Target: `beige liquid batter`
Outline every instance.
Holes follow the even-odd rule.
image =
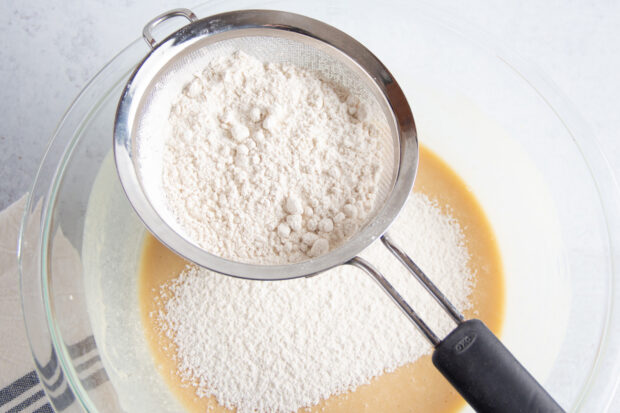
[[[428,149],[420,147],[420,164],[414,190],[424,193],[431,199],[436,200],[442,209],[449,212],[459,223],[464,233],[467,247],[471,257],[469,265],[476,278],[475,286],[471,295],[472,310],[465,313],[466,318],[480,318],[496,335],[500,332],[504,311],[504,285],[501,260],[495,237],[483,210],[465,184],[446,163]],[[464,406],[464,402],[432,365],[429,355],[417,361],[375,378],[369,384],[358,387],[355,391],[332,397],[309,409],[302,409],[303,412],[332,412],[336,413],[353,412],[455,412]],[[230,412],[218,404],[214,398],[197,398],[192,387],[184,386],[176,372],[172,341],[159,333],[156,321],[150,314],[158,309],[157,298],[161,285],[178,276],[186,264],[184,260],[168,250],[149,234],[145,240],[139,279],[139,299],[145,332],[157,368],[175,394],[189,412]]]

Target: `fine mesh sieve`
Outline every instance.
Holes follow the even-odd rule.
[[[484,412],[562,412],[561,408],[487,328],[480,320],[466,320],[403,250],[384,233],[403,207],[412,189],[418,162],[418,142],[413,116],[404,94],[385,66],[361,44],[341,31],[314,19],[286,12],[262,10],[245,10],[225,13],[198,20],[190,10],[176,9],[155,18],[144,27],[143,37],[153,49],[138,66],[130,78],[119,103],[114,128],[114,153],[120,180],[130,202],[146,226],[159,240],[185,258],[213,271],[246,279],[277,280],[313,275],[342,264],[354,265],[371,275],[434,346],[433,363],[475,409]],[[193,74],[204,69],[212,59],[229,55],[237,49],[266,62],[287,63],[311,70],[330,82],[345,88],[371,105],[371,113],[384,124],[381,147],[385,173],[380,182],[378,205],[367,223],[343,245],[324,255],[302,262],[283,265],[257,265],[231,261],[212,254],[188,240],[168,212],[157,187],[162,172],[161,159],[164,139],[169,133],[168,117],[173,103]],[[356,255],[378,238],[427,290],[458,326],[443,339],[438,338],[380,272]],[[152,28],[175,15],[190,19],[189,24],[158,43],[152,37]]]
[[[131,77],[119,104],[115,128],[115,158],[122,185],[133,207],[152,233],[174,251],[200,265],[218,272],[244,278],[272,280],[312,275],[348,261],[380,236],[396,217],[412,188],[418,161],[417,138],[412,114],[403,93],[388,71],[375,56],[354,39],[326,24],[298,15],[274,11],[247,10],[222,14],[198,21],[189,11],[182,15],[194,21],[158,44],[142,62]],[[281,265],[260,265],[236,262],[219,257],[204,250],[183,235],[183,230],[169,212],[160,188],[162,172],[162,155],[165,138],[170,134],[169,115],[172,106],[186,84],[213,60],[237,51],[242,51],[264,62],[287,63],[310,70],[331,83],[343,88],[369,105],[380,131],[383,171],[377,192],[377,203],[366,225],[341,246],[322,256],[304,262]],[[157,18],[145,28],[145,37],[154,46],[150,31],[162,18]]]

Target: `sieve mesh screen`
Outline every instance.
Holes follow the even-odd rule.
[[[294,33],[265,29],[241,29],[204,38],[182,49],[153,76],[137,109],[133,138],[134,162],[143,191],[161,218],[180,235],[183,231],[168,209],[161,189],[164,143],[172,131],[168,120],[172,106],[184,88],[192,79],[195,74],[200,73],[214,60],[241,51],[266,63],[286,63],[314,72],[321,78],[342,91],[344,95],[354,95],[370,107],[368,121],[377,126],[383,167],[379,181],[375,206],[367,220],[366,225],[378,214],[391,192],[398,172],[399,144],[391,108],[372,79],[350,58],[338,50],[310,37]]]

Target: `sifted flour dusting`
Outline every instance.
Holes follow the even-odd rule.
[[[324,254],[340,245],[366,223],[375,207],[385,151],[391,151],[391,140],[386,138],[387,122],[370,117],[369,113],[378,113],[352,95],[321,79],[312,72],[286,64],[266,64],[241,52],[214,60],[186,86],[170,112],[172,134],[165,142],[163,157],[163,188],[168,206],[187,237],[203,248],[217,255],[238,261],[267,264],[280,264],[301,261]]]
[[[175,344],[179,373],[186,383],[194,385],[199,396],[214,395],[219,403],[240,413],[291,412],[369,382],[371,378],[411,362],[430,352],[431,347],[373,280],[356,268],[343,266],[311,278],[274,282],[250,281],[227,277],[190,265],[175,279],[162,287],[159,299],[160,313],[150,315],[157,318],[162,330]],[[461,311],[469,307],[468,297],[472,289],[473,277],[467,266],[469,258],[461,229],[454,219],[442,213],[437,205],[421,194],[413,193],[393,226],[391,236],[413,256],[422,269],[432,275],[438,286]],[[361,255],[376,265],[438,334],[444,335],[454,327],[453,323],[394,257],[378,242],[366,249]]]

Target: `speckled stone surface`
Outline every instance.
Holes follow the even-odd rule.
[[[77,2],[65,1],[10,1],[0,1],[0,88],[1,92],[0,107],[0,211],[16,200],[29,189],[48,141],[65,111],[79,92],[104,64],[129,43],[140,35],[144,22],[165,10],[177,6],[178,2],[161,0],[145,2],[133,1],[90,0]]]

